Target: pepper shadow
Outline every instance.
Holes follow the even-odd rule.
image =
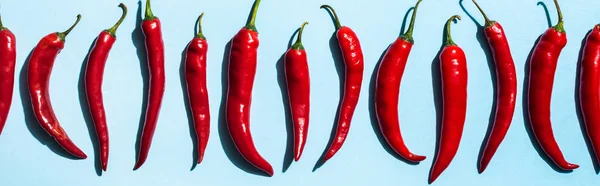
[[[147,61],[147,55],[145,47],[145,38],[142,31],[141,26],[143,20],[142,15],[142,2],[138,0],[138,7],[136,13],[136,25],[134,29],[131,34],[133,44],[136,49],[136,53],[140,64],[140,70],[143,81],[143,96],[142,107],[140,112],[138,129],[135,147],[136,152],[135,158],[136,156],[135,162],[139,157],[140,143],[142,132],[144,125],[145,117],[145,113],[147,106],[147,100],[149,84],[149,71]]]
[[[87,65],[87,62],[89,58],[90,53],[95,45],[98,38],[95,38],[89,48],[88,52],[83,60],[80,72],[78,83],[78,93],[80,104],[80,106],[84,120],[88,129],[88,133],[94,149],[94,167],[97,175],[100,176],[102,175],[101,156],[99,141],[89,107],[89,104],[87,99],[85,83],[85,77]]]
[[[282,172],[285,173],[289,168],[294,159],[295,154],[294,153],[294,134],[293,125],[290,106],[286,81],[285,70],[284,65],[285,51],[278,60],[276,64],[277,75],[277,79],[278,83],[281,93],[282,101],[284,105],[285,116],[285,120],[287,136],[287,142],[286,149],[284,157],[283,162]],[[300,28],[297,28],[293,33],[290,38],[288,43],[287,48],[290,49],[296,34],[299,32]]]
[[[389,48],[389,45],[383,52],[380,57],[371,75],[369,86],[369,109],[371,124],[373,130],[376,135],[379,142],[387,153],[388,153],[397,159],[405,163],[412,165],[418,165],[420,162],[415,162],[409,161],[402,157],[392,149],[385,139],[381,132],[376,112],[375,99],[376,86],[377,80],[376,82],[379,67],[384,56]],[[405,25],[409,16],[411,11],[414,10],[414,7],[410,7],[407,11],[404,17],[400,31],[401,36],[405,31]]]

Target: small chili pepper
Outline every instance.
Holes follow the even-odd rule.
[[[229,57],[228,72],[228,87],[226,105],[226,117],[228,129],[233,142],[239,153],[251,164],[271,176],[274,174],[272,166],[259,154],[254,144],[250,130],[250,110],[253,86],[256,72],[258,47],[259,47],[258,33],[256,29],[255,22],[256,16],[260,2],[260,0],[256,0],[253,6],[251,14],[251,18],[247,23],[245,27],[241,28],[237,34],[232,38]]]
[[[109,152],[109,136],[107,127],[105,110],[103,104],[102,85],[105,66],[110,51],[116,40],[116,33],[117,29],[127,15],[127,7],[122,3],[118,5],[123,9],[122,15],[114,26],[101,32],[97,38],[91,51],[88,58],[85,75],[85,85],[88,104],[97,135],[100,148],[100,162],[103,170],[106,171],[107,167]]]
[[[53,110],[49,93],[49,82],[54,62],[57,56],[64,47],[66,37],[79,22],[82,16],[78,14],[76,22],[68,29],[63,32],[59,32],[51,33],[42,38],[33,50],[29,59],[27,66],[28,89],[31,100],[34,115],[41,126],[52,137],[69,153],[78,158],[84,159],[88,156],[74,144],[60,125]]]
[[[454,15],[446,22],[446,41],[439,57],[441,73],[442,109],[442,120],[437,152],[435,159],[430,172],[429,183],[433,183],[449,165],[456,154],[459,146],[462,135],[466,117],[467,101],[467,92],[468,74],[466,57],[464,51],[452,40],[451,33],[451,24],[454,19],[461,19],[460,15]]]
[[[425,160],[425,156],[416,155],[409,151],[403,140],[399,124],[398,115],[398,106],[401,81],[410,52],[414,43],[412,35],[413,33],[417,10],[421,0],[419,0],[414,8],[410,24],[406,32],[398,37],[388,48],[381,61],[377,74],[375,96],[375,111],[379,122],[379,126],[382,134],[392,149],[399,155],[405,159],[412,162],[419,162]]]
[[[600,115],[597,113],[600,113],[600,24],[597,24],[587,36],[584,47],[582,49],[582,59],[580,65],[580,70],[579,101],[586,130],[587,136],[596,157],[596,163],[600,163]]]
[[[0,87],[4,87],[0,92],[0,134],[1,134],[5,125],[11,105],[13,93],[14,83],[14,79],[16,56],[16,40],[15,36],[8,28],[4,27],[0,17],[0,68],[3,70],[0,70]]]
[[[351,122],[359,97],[362,83],[364,67],[364,61],[362,49],[358,38],[352,29],[346,26],[341,26],[339,19],[334,9],[328,5],[323,5],[319,8],[330,10],[334,16],[334,20],[336,29],[336,34],[345,67],[345,77],[343,97],[341,102],[336,132],[332,142],[322,160],[323,164],[325,162],[335,155],[342,146],[347,137],[350,127]]]
[[[300,28],[296,41],[289,50],[285,53],[284,64],[285,74],[289,100],[290,104],[290,110],[293,124],[294,140],[294,160],[298,161],[302,154],[306,142],[309,124],[310,106],[310,79],[306,52],[301,40],[303,31],[308,22],[304,22]]]
[[[480,157],[478,169],[479,173],[481,173],[485,170],[504,138],[511,124],[515,109],[517,89],[517,85],[516,70],[508,42],[502,26],[498,22],[489,19],[485,13],[475,0],[472,1],[480,11],[485,20],[485,32],[491,52],[494,58],[496,73],[496,96],[496,111],[493,125],[485,146]]]
[[[165,73],[164,64],[165,60],[164,55],[164,45],[162,37],[161,24],[160,20],[152,12],[150,4],[150,0],[146,1],[145,17],[141,25],[145,38],[145,45],[147,53],[147,58],[150,81],[149,79],[148,96],[147,101],[148,103],[145,115],[144,125],[142,133],[140,137],[138,157],[134,169],[135,170],[142,166],[145,161],[146,161],[156,127],[165,88]]]
[[[535,47],[529,62],[529,83],[527,100],[530,125],[533,132],[541,148],[556,165],[559,168],[565,170],[572,170],[578,168],[579,166],[566,161],[555,139],[553,133],[550,115],[551,108],[550,107],[554,78],[559,56],[567,41],[566,33],[564,29],[562,13],[558,4],[557,0],[554,0],[558,13],[559,20],[558,24],[546,30]]]
[[[203,34],[201,23],[204,13],[201,13],[198,19],[198,32],[187,47],[185,59],[185,68],[187,91],[187,95],[189,99],[189,104],[193,117],[194,127],[198,145],[197,149],[198,153],[197,162],[198,164],[202,162],[206,146],[209,138],[210,130],[210,114],[209,101],[206,80],[206,61],[208,46],[207,40]]]

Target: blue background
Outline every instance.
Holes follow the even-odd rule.
[[[582,167],[570,173],[558,173],[540,156],[531,142],[524,123],[521,97],[526,58],[536,39],[549,25],[544,8],[537,0],[479,1],[490,17],[502,23],[509,38],[518,73],[519,97],[512,126],[485,173],[477,174],[476,164],[480,147],[488,126],[493,97],[492,79],[484,49],[485,41],[477,38],[478,27],[465,13],[457,0],[425,0],[421,5],[414,35],[415,43],[404,75],[400,100],[400,117],[404,139],[411,150],[429,158],[418,165],[410,165],[392,156],[380,143],[369,113],[369,84],[375,65],[385,49],[398,36],[405,14],[417,1],[369,0],[320,0],[286,1],[263,0],[256,23],[260,34],[259,60],[254,90],[251,122],[255,143],[259,151],[275,168],[276,175],[270,178],[249,173],[237,167],[245,167],[229,143],[227,133],[219,127],[219,113],[222,96],[221,71],[226,44],[245,23],[253,0],[183,1],[153,0],[153,12],[162,20],[166,57],[167,86],[161,113],[148,160],[139,171],[132,171],[135,159],[135,145],[143,99],[143,81],[140,64],[145,65],[145,59],[136,52],[145,50],[139,41],[140,31],[135,29],[138,0],[81,1],[77,0],[36,1],[32,0],[1,1],[3,23],[15,33],[18,43],[17,70],[14,100],[4,132],[0,137],[0,185],[275,185],[426,185],[435,149],[436,137],[436,114],[432,81],[432,65],[441,44],[444,23],[451,15],[460,14],[464,18],[452,27],[454,40],[467,54],[469,74],[468,112],[461,146],[451,165],[433,185],[595,185],[597,178],[578,120],[574,95],[578,54],[585,34],[598,22],[600,1],[587,0],[561,1],[569,43],[563,51],[558,65],[552,103],[552,119],[556,138],[566,158]],[[87,153],[89,158],[85,160],[71,160],[52,151],[57,145],[28,117],[31,110],[20,102],[27,93],[18,89],[24,78],[19,76],[27,55],[43,35],[68,28],[79,12],[83,15],[82,21],[68,37],[65,48],[57,59],[51,79],[51,96],[57,116],[73,141]],[[352,27],[361,40],[365,58],[365,71],[361,95],[348,139],[336,156],[314,172],[313,168],[329,140],[339,99],[338,88],[340,84],[329,41],[334,28],[328,13],[318,7],[327,2],[337,10],[343,24]],[[283,173],[287,141],[286,121],[277,64],[294,32],[303,21],[308,21],[303,41],[308,53],[312,85],[312,109],[309,135],[303,157]],[[111,143],[108,171],[98,176],[93,143],[80,101],[79,77],[86,54],[98,32],[113,25],[122,12],[117,6],[121,1],[130,7],[130,13],[117,33],[118,39],[107,62],[104,91]],[[208,58],[208,86],[212,113],[211,134],[204,161],[193,170],[193,145],[180,78],[181,54],[192,37],[197,16],[205,11],[204,32],[210,43]],[[470,1],[464,1],[464,7],[481,25],[483,18]],[[545,0],[553,25],[558,20],[551,0]]]

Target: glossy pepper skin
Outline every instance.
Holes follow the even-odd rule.
[[[459,146],[462,135],[466,117],[467,101],[467,90],[468,76],[466,56],[463,50],[457,45],[453,41],[451,37],[450,25],[454,19],[460,20],[460,15],[454,15],[446,22],[447,39],[439,58],[440,62],[442,89],[442,120],[439,139],[437,153],[430,172],[429,183],[433,183],[449,165],[456,154]]]
[[[49,82],[54,62],[57,56],[64,47],[66,37],[81,19],[81,15],[77,15],[77,20],[69,29],[64,32],[59,32],[51,33],[42,38],[34,49],[27,64],[27,77],[28,89],[31,100],[34,115],[38,122],[45,131],[58,142],[59,145],[72,155],[83,160],[88,156],[74,144],[60,125],[53,110],[49,93]]]
[[[105,66],[107,60],[111,49],[116,40],[116,30],[127,14],[127,7],[122,3],[118,5],[124,10],[122,16],[114,26],[101,32],[97,38],[91,51],[88,58],[85,75],[85,90],[89,108],[98,138],[100,153],[100,163],[103,170],[106,171],[107,167],[109,152],[109,136],[106,119],[105,109],[103,104],[102,85]]]
[[[201,22],[204,12],[199,16],[198,21],[199,25],[198,30],[199,31],[188,45],[185,54],[185,74],[187,90],[187,94],[189,101],[189,105],[192,115],[194,126],[195,134],[197,138],[197,146],[198,155],[197,164],[201,163],[203,159],[205,150],[208,142],[210,131],[210,111],[208,93],[206,81],[206,63],[208,47],[208,43],[202,32]]]
[[[2,87],[2,90],[0,90],[0,134],[1,134],[5,125],[8,115],[11,106],[13,93],[14,83],[14,79],[16,56],[16,40],[15,36],[8,28],[4,27],[0,19],[0,83],[0,87]]]
[[[590,145],[593,149],[596,159],[596,163],[600,163],[600,115],[597,113],[600,113],[600,24],[594,27],[587,37],[583,48],[582,49],[583,53],[581,62],[580,63],[580,77],[579,94],[580,98],[579,102],[581,109],[587,135],[589,139]]]
[[[325,162],[334,156],[342,146],[347,137],[350,127],[351,122],[359,97],[362,84],[364,65],[364,61],[362,49],[358,38],[352,29],[346,26],[341,26],[338,18],[333,8],[328,5],[322,5],[321,8],[327,9],[333,13],[335,21],[336,31],[336,36],[342,56],[345,67],[345,78],[343,95],[340,107],[336,132],[331,144],[326,151],[322,161]]]
[[[554,137],[552,127],[550,116],[551,110],[551,106],[550,108],[554,78],[559,56],[567,41],[566,33],[564,29],[562,15],[557,0],[555,2],[559,16],[559,21],[557,25],[546,30],[535,47],[530,60],[528,96],[527,99],[529,118],[532,131],[540,146],[550,159],[555,163],[558,168],[565,170],[572,170],[578,168],[578,165],[567,162],[564,157]]]
[[[289,50],[285,53],[284,64],[286,83],[288,91],[288,96],[293,126],[294,140],[294,160],[298,161],[302,154],[306,141],[308,132],[310,111],[310,79],[307,55],[301,40],[303,31],[308,22],[304,22],[301,27],[296,41]]]
[[[145,114],[144,125],[140,139],[138,157],[134,169],[135,170],[142,166],[147,158],[156,126],[163,97],[165,88],[165,71],[164,67],[165,63],[164,52],[164,45],[162,37],[161,24],[159,18],[154,16],[151,10],[150,0],[146,0],[146,6],[145,17],[142,23],[142,30],[145,37],[145,43],[150,80],[149,81],[149,85],[147,102],[148,102]]]
[[[250,129],[250,111],[252,92],[256,72],[258,45],[259,47],[258,33],[255,26],[255,20],[260,0],[256,0],[252,9],[251,18],[246,25],[232,38],[229,58],[228,71],[228,84],[226,106],[226,117],[228,129],[233,142],[240,154],[251,164],[271,176],[274,174],[272,166],[260,155],[255,146],[252,137]]]
[[[399,155],[405,159],[412,162],[419,162],[425,160],[425,156],[413,154],[404,143],[400,129],[398,115],[398,106],[401,81],[410,52],[414,43],[412,36],[417,12],[421,0],[419,0],[415,6],[409,28],[406,33],[397,38],[395,42],[390,45],[383,57],[377,72],[375,96],[375,110],[381,132],[383,136],[392,149]]]
[[[479,173],[481,173],[485,170],[504,138],[511,124],[513,117],[516,103],[517,87],[517,83],[516,70],[508,42],[502,26],[496,21],[490,20],[475,0],[472,1],[480,11],[485,19],[485,26],[484,30],[492,54],[494,59],[496,73],[496,104],[494,122],[490,133],[479,160],[478,169]]]

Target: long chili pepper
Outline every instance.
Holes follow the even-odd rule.
[[[482,154],[480,157],[478,169],[479,173],[482,173],[486,168],[505,136],[511,124],[515,109],[517,89],[517,84],[516,71],[509,45],[502,26],[497,22],[489,19],[485,13],[475,0],[472,1],[480,11],[485,20],[485,32],[491,52],[494,58],[496,73],[496,96],[496,111],[493,125]]]
[[[247,23],[245,27],[241,28],[237,34],[232,38],[229,58],[228,71],[228,85],[226,105],[226,117],[228,129],[233,142],[239,153],[252,165],[265,172],[270,176],[274,174],[272,166],[259,154],[254,144],[250,130],[250,110],[253,86],[255,77],[257,62],[257,54],[259,45],[258,34],[255,24],[256,15],[261,0],[256,0],[253,6],[251,14],[251,18]]]
[[[562,15],[557,0],[554,0],[557,10],[559,19],[558,24],[546,30],[535,47],[529,62],[529,83],[527,100],[528,106],[529,118],[532,131],[542,149],[555,164],[560,168],[564,170],[572,170],[578,168],[578,165],[567,162],[564,157],[554,137],[552,127],[550,116],[551,111],[550,107],[554,78],[559,56],[567,41],[566,33],[564,29]]]
[[[41,127],[52,137],[69,153],[78,158],[84,159],[88,156],[74,144],[60,125],[53,110],[49,93],[49,82],[54,62],[57,56],[64,47],[66,37],[79,22],[81,18],[81,15],[77,15],[77,20],[70,28],[63,32],[50,33],[41,39],[34,49],[28,62],[27,67],[28,88],[34,114]]]
[[[446,22],[446,41],[439,57],[441,73],[442,109],[442,120],[437,152],[436,157],[432,166],[429,179],[429,183],[435,181],[439,176],[449,165],[456,154],[459,146],[463,131],[466,116],[467,102],[467,89],[468,75],[466,57],[464,51],[452,40],[450,27],[453,20],[456,19],[460,20],[462,18],[458,15],[454,15]]]
[[[600,115],[597,113],[600,113],[600,24],[599,24],[594,26],[594,27],[587,37],[585,43],[582,56],[581,65],[579,92],[580,98],[580,105],[588,138],[596,157],[596,163],[600,163]]]
[[[0,92],[0,135],[2,132],[7,119],[12,100],[14,84],[14,79],[16,56],[16,40],[15,36],[8,28],[4,27],[0,17],[0,69],[0,87],[4,87]]]
[[[88,104],[97,135],[100,148],[100,162],[103,170],[106,171],[107,167],[109,152],[109,137],[104,106],[103,104],[102,85],[105,66],[110,51],[116,40],[116,33],[117,29],[127,15],[127,7],[122,3],[118,5],[123,9],[122,15],[114,26],[101,32],[97,38],[91,51],[88,58],[85,75],[85,87]]]
[[[206,82],[206,61],[208,46],[207,41],[202,31],[201,23],[204,13],[201,13],[198,19],[198,32],[187,47],[185,59],[185,71],[187,90],[187,95],[189,99],[189,104],[193,117],[194,127],[198,145],[197,149],[198,153],[197,162],[198,164],[202,162],[209,137],[210,131],[210,112],[208,94]]]
[[[336,30],[336,35],[344,63],[345,67],[345,77],[343,97],[340,107],[336,132],[333,141],[323,157],[322,161],[325,162],[335,155],[342,146],[347,137],[350,127],[351,122],[359,97],[362,83],[364,67],[364,61],[363,54],[359,40],[357,36],[352,29],[346,26],[341,26],[339,19],[334,9],[328,5],[323,5],[319,8],[326,9],[333,12]]]
[[[413,33],[417,10],[421,0],[419,0],[414,8],[410,24],[406,32],[396,39],[396,41],[389,46],[381,62],[377,72],[375,96],[375,111],[378,119],[381,132],[383,136],[392,149],[399,155],[405,159],[414,162],[423,161],[426,157],[411,153],[404,143],[400,129],[398,117],[398,106],[401,81],[410,52],[414,43],[412,35]]]
[[[292,46],[285,54],[284,63],[285,74],[289,100],[290,104],[290,108],[293,125],[294,139],[294,160],[298,161],[302,154],[306,142],[309,124],[310,106],[310,79],[306,52],[301,41],[304,28],[309,22],[304,22],[299,30],[296,42]]]
[[[161,24],[159,18],[152,13],[150,4],[150,0],[146,0],[145,18],[141,25],[143,33],[145,37],[145,43],[150,80],[149,81],[148,95],[147,102],[148,102],[145,117],[143,130],[140,137],[138,157],[135,165],[134,170],[138,169],[146,161],[156,126],[163,97],[165,88],[164,55],[164,45],[162,37]]]

